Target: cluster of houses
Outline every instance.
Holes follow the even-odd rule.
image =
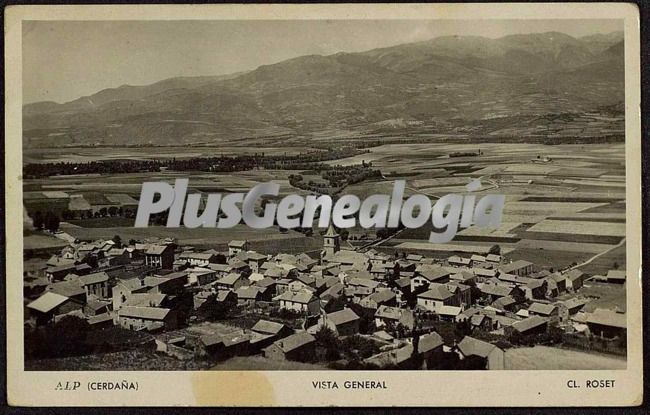
[[[470,334],[475,330],[497,334],[507,338],[545,333],[551,325],[569,331],[610,338],[626,336],[625,314],[617,310],[598,309],[588,313],[581,311],[592,299],[580,296],[580,289],[588,276],[576,269],[560,272],[539,271],[532,262],[520,260],[509,262],[498,254],[459,256],[439,260],[418,255],[389,255],[372,249],[364,252],[341,248],[340,236],[332,226],[325,232],[323,250],[317,258],[304,254],[263,254],[251,250],[247,241],[231,241],[224,252],[180,247],[171,239],[140,242],[127,246],[111,241],[73,243],[49,259],[39,274],[26,276],[24,289],[26,314],[29,324],[42,325],[58,321],[65,315],[75,315],[86,320],[92,330],[118,326],[128,330],[164,333],[192,324],[192,317],[208,314],[216,309],[269,310],[284,312],[285,318],[301,318],[305,321],[297,331],[278,321],[262,319],[245,335],[206,335],[200,338],[200,349],[206,353],[241,354],[242,350],[258,352],[271,359],[299,359],[313,354],[316,332],[325,326],[341,337],[359,333],[362,319],[372,332],[365,333],[385,345],[380,354],[369,359],[373,363],[405,364],[418,354],[431,366],[442,351],[453,351],[463,358],[475,355],[484,359],[488,368],[503,368],[503,351],[494,345],[470,336],[453,345],[446,345],[438,333],[431,331],[409,336],[410,331],[421,329],[423,321],[433,320],[465,325]],[[624,283],[625,271],[613,271],[607,278]]]

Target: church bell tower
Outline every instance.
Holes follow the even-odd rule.
[[[330,256],[339,251],[340,249],[340,236],[335,230],[331,223],[324,237],[324,252],[325,256]]]

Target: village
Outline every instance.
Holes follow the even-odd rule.
[[[611,270],[605,275],[589,275],[576,268],[546,269],[526,260],[511,260],[495,244],[489,253],[464,253],[441,259],[411,253],[354,247],[344,243],[332,224],[322,235],[323,250],[316,254],[261,253],[251,250],[247,240],[231,240],[227,251],[205,250],[179,245],[171,238],[124,242],[117,236],[110,240],[72,241],[35,270],[25,271],[24,297],[26,358],[44,360],[142,349],[155,357],[195,363],[200,368],[219,368],[224,362],[250,359],[253,369],[307,367],[294,364],[313,364],[322,369],[400,369],[489,370],[510,369],[505,351],[541,345],[590,353],[625,356],[626,340],[625,301],[602,301],[591,286],[623,288],[626,278],[625,270]]]

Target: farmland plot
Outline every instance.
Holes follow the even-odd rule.
[[[408,250],[435,251],[450,252],[476,253],[481,254],[487,254],[492,246],[489,244],[485,245],[457,244],[447,243],[449,244],[435,244],[427,242],[405,241],[398,244],[394,247],[399,249]],[[513,251],[513,249],[511,248],[501,246],[501,253],[505,255]]]
[[[522,239],[516,245],[518,249],[532,249],[555,250],[559,250],[569,252],[574,252],[596,254],[607,250],[615,246],[615,245],[568,242],[559,241]]]
[[[482,228],[474,226],[464,229],[458,232],[457,235],[464,236],[481,236],[504,237],[510,237],[517,236],[511,231],[521,225],[521,223],[511,222],[502,222],[498,228]]]
[[[564,233],[586,235],[611,236],[625,236],[625,223],[610,223],[602,222],[580,221],[545,220],[528,228],[529,231],[534,232]]]

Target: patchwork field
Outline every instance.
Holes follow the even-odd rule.
[[[465,185],[479,178],[483,187],[474,193],[478,198],[490,193],[507,195],[501,225],[498,229],[461,228],[451,244],[435,245],[428,243],[430,223],[419,229],[408,229],[381,248],[390,250],[436,253],[485,251],[497,243],[510,258],[532,260],[542,266],[559,268],[584,261],[615,246],[625,235],[625,189],[624,144],[563,145],[484,143],[479,144],[442,142],[434,144],[388,144],[370,148],[368,153],[326,162],[331,165],[350,165],[364,162],[381,171],[383,177],[349,185],[342,192],[346,194],[354,194],[363,199],[373,194],[390,194],[395,180],[406,180],[405,198],[421,192],[434,200],[448,193],[468,194]],[[245,192],[258,183],[272,181],[281,184],[281,196],[296,193],[304,196],[310,192],[291,187],[288,178],[290,174],[302,173],[316,181],[319,177],[308,172],[280,170],[252,170],[226,173],[186,172],[166,172],[55,177],[25,181],[25,203],[45,209],[60,202],[61,195],[94,193],[104,195],[123,192],[137,199],[144,181],[165,181],[171,183],[178,177],[190,177],[190,192],[214,193]],[[79,239],[110,238],[117,233],[124,239],[152,236],[163,237],[174,236],[184,243],[200,246],[223,246],[229,239],[249,239],[258,250],[317,250],[321,241],[319,236],[308,238],[296,232],[281,233],[278,229],[254,230],[244,227],[226,230],[210,229],[167,229],[159,226],[135,231],[129,222],[109,219],[104,222],[95,220],[73,221],[64,230]],[[170,147],[155,148],[103,148],[101,158],[185,157],[260,152],[271,154],[293,154],[307,150],[299,147],[197,147],[186,148]],[[81,160],[96,156],[98,150],[85,148],[69,149],[26,150],[26,161]],[[624,246],[595,259],[584,271],[611,268],[615,263],[624,267]],[[356,229],[350,232],[366,232],[372,237],[375,231]]]
[[[390,152],[396,150],[389,145],[372,148],[370,154],[363,157],[373,160],[373,165],[393,174],[389,178],[407,180],[407,190],[426,194],[433,198],[449,193],[468,194],[465,184],[480,177],[483,187],[476,194],[506,194],[506,199],[501,226],[496,229],[481,229],[474,227],[459,230],[453,242],[443,246],[432,246],[426,242],[432,226],[426,225],[419,229],[407,229],[390,242],[389,246],[402,250],[417,249],[423,252],[442,251],[466,252],[498,243],[511,259],[527,259],[543,267],[561,268],[585,261],[616,246],[625,235],[625,189],[624,148],[623,144],[605,145],[567,145],[549,146],[537,144],[509,144],[481,143],[480,145],[462,144],[446,144],[430,147],[414,144],[405,146],[408,154],[399,160]],[[616,263],[625,264],[617,248],[585,266],[585,271],[612,267]],[[451,152],[481,154],[467,157],[448,157]],[[374,190],[383,189],[381,184],[374,183]]]

